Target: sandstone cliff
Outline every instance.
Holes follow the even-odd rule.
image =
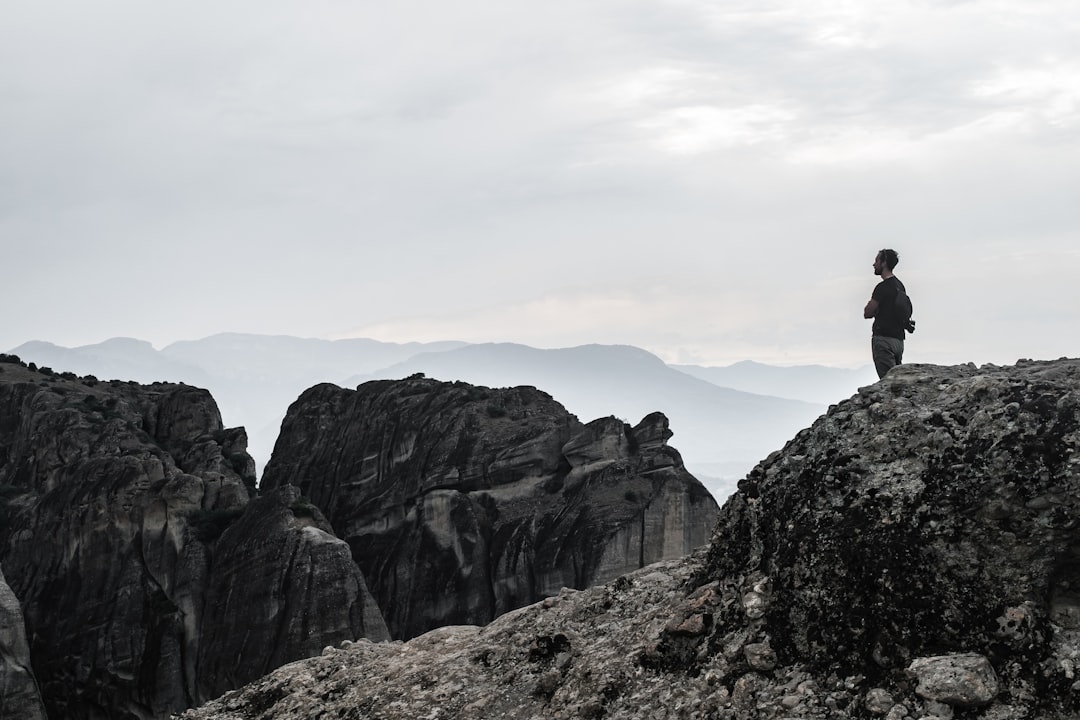
[[[404,643],[349,643],[289,666],[184,717],[193,720],[336,718],[386,720],[401,718],[723,718],[826,718],[1062,720],[1080,715],[1080,406],[1080,360],[1060,360],[1000,368],[903,366],[837,407],[757,466],[722,510],[709,549],[685,560],[660,563],[583,592],[570,591],[502,616],[485,627],[444,627]]]
[[[330,536],[330,527],[317,511],[286,491],[249,504],[255,479],[243,429],[224,429],[216,405],[206,391],[183,385],[109,382],[29,369],[8,356],[0,365],[0,564],[24,614],[32,665],[50,718],[162,718],[252,679],[281,663],[311,654],[327,642],[387,634],[345,545]]]
[[[561,587],[587,587],[661,559],[679,557],[707,541],[717,513],[716,503],[703,486],[686,471],[677,452],[665,443],[671,434],[664,416],[655,412],[633,427],[611,417],[583,425],[548,395],[529,386],[496,390],[414,376],[402,381],[372,381],[350,391],[326,383],[307,390],[290,409],[262,481],[263,489],[293,484],[325,513],[338,535],[349,544],[394,636],[404,638],[447,624],[485,624],[502,613],[559,592]]]

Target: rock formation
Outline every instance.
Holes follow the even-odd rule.
[[[17,599],[0,572],[0,717],[18,718],[22,720],[45,720],[45,711],[31,665],[22,612]]]
[[[109,382],[32,369],[5,355],[0,363],[0,563],[24,614],[32,665],[50,718],[160,718],[196,704],[288,661],[311,654],[325,644],[361,636],[386,637],[386,631],[344,544],[332,538],[324,517],[292,493],[283,491],[249,504],[255,479],[243,429],[224,429],[215,403],[206,391],[183,385]]]
[[[211,698],[250,681],[287,662],[319,653],[326,644],[363,637],[378,640],[389,638],[384,621],[359,569],[352,562],[348,546],[333,535],[330,525],[317,509],[301,499],[296,488],[285,487],[253,499],[239,518],[224,531],[216,543],[211,573],[206,586],[198,656],[199,697]]]
[[[1080,366],[1076,360],[1047,363],[1024,362],[1014,368],[962,367],[947,370],[909,365],[871,386],[795,438],[784,450],[754,470],[724,508],[710,557],[711,576],[756,578],[766,589],[763,625],[781,662],[797,661],[845,674],[858,673],[882,682],[895,682],[916,657],[975,651],[986,656],[1014,697],[1070,696],[1075,658],[1060,648],[1075,645],[1080,622]]]
[[[399,381],[371,381],[351,391],[327,384],[312,387],[291,406],[261,484],[264,489],[292,484],[324,512],[340,538],[348,542],[394,637],[406,638],[446,624],[485,624],[504,612],[558,593],[562,587],[585,588],[658,560],[679,557],[707,541],[718,510],[712,496],[683,467],[679,453],[665,443],[671,435],[665,416],[654,412],[634,427],[610,417],[583,425],[548,395],[531,387],[491,389],[415,376]]]
[[[1080,714],[1080,414],[1080,360],[1064,360],[999,367],[903,365],[841,404],[756,467],[722,509],[709,549],[682,560],[659,563],[585,591],[570,591],[503,615],[485,627],[444,627],[403,643],[347,643],[281,669],[184,717],[190,720],[288,720],[325,717],[382,720],[423,717],[488,719],[593,718],[781,718],[988,719],[1067,720]]]

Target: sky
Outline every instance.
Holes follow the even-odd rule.
[[[1080,357],[1080,64],[1080,5],[1071,0],[575,0],[340,1],[4,0],[0,13],[0,352],[35,339],[72,347],[120,336],[146,339],[157,347],[223,332],[410,341],[518,342],[544,348],[599,343],[637,345],[671,362],[721,366],[745,359],[783,365],[814,363],[853,367],[868,363],[870,326],[861,313],[876,281],[871,266],[878,248],[896,248],[918,326],[905,351],[905,362],[1004,364],[1023,358]]]

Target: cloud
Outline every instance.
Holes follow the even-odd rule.
[[[895,245],[930,301],[942,284],[959,286],[971,258],[1029,249],[1050,259],[1011,279],[1004,259],[985,268],[994,282],[1013,283],[1025,319],[1004,336],[1057,338],[1062,326],[1039,274],[1074,269],[1077,259],[1062,252],[1080,223],[1072,196],[1079,180],[1077,10],[1063,0],[966,2],[626,0],[367,4],[224,1],[213,6],[108,0],[88,6],[16,0],[4,6],[0,37],[0,247],[9,276],[0,286],[0,302],[23,309],[0,328],[0,344],[131,335],[163,342],[225,330],[332,336],[358,327],[399,339],[517,340],[549,346],[589,342],[633,342],[675,358],[861,358],[866,324],[857,316],[872,281],[868,264],[878,246]],[[966,334],[925,341],[937,357],[998,354],[1003,333],[995,322],[965,317]],[[792,319],[800,302],[813,307],[813,319]]]
[[[994,76],[985,80],[974,88],[974,95],[998,102],[1005,107],[1020,108],[1011,112],[1012,126],[1021,125],[1022,120],[1038,119],[1054,127],[1076,126],[1080,119],[1080,63],[1055,59],[1044,59],[1035,66],[1023,67],[1000,67]],[[1029,130],[1029,126],[1021,128]]]

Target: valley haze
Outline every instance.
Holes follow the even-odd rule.
[[[269,459],[286,409],[305,389],[325,381],[348,388],[373,379],[396,379],[419,373],[437,379],[492,387],[533,386],[551,395],[584,422],[613,415],[632,425],[654,410],[668,415],[674,435],[670,444],[681,452],[688,469],[721,501],[748,471],[834,404],[876,380],[872,368],[846,369],[819,366],[777,367],[747,361],[726,367],[671,366],[641,348],[619,345],[586,345],[572,348],[542,349],[511,343],[469,344],[455,341],[397,344],[365,339],[326,340],[233,333],[225,333],[200,339],[176,342],[157,350],[147,341],[118,337],[97,344],[68,348],[37,340],[9,350],[28,363],[105,379],[182,382],[211,390],[227,425],[243,425],[248,431],[250,451],[260,469]]]

